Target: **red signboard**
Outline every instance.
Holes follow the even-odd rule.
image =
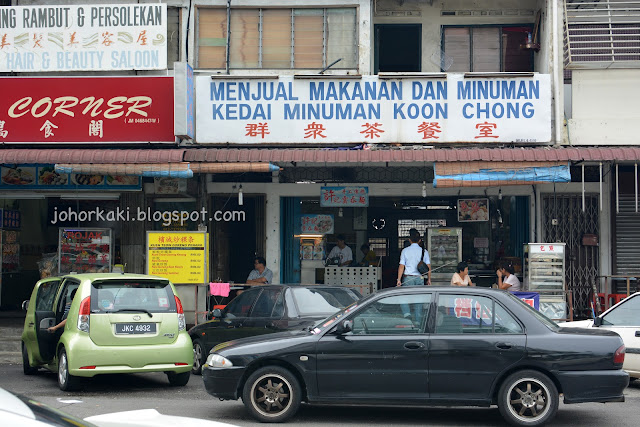
[[[172,77],[61,77],[57,78],[0,78],[0,143],[16,143],[133,142],[175,142],[174,129],[174,93]]]

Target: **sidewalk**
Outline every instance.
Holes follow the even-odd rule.
[[[23,329],[26,311],[21,310],[9,310],[5,311],[0,311],[0,364],[18,364],[22,363],[21,346],[21,336]]]

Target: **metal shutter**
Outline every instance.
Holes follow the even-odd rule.
[[[640,276],[640,213],[635,212],[635,195],[620,195],[619,200],[619,213],[616,214],[615,221],[615,250],[614,263],[616,275],[635,275]],[[626,293],[626,281],[622,280],[615,280],[616,293]]]

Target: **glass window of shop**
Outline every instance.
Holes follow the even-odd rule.
[[[475,275],[474,282],[481,286],[491,286],[496,280],[495,271],[499,262],[507,261],[513,264],[517,274],[520,269],[522,254],[522,246],[529,238],[529,197],[489,197],[479,196],[425,198],[416,199],[387,197],[371,197],[368,208],[353,208],[321,207],[318,199],[302,199],[300,216],[304,219],[318,215],[333,215],[333,229],[296,233],[300,238],[301,282],[312,280],[322,284],[321,269],[335,245],[337,235],[344,235],[346,245],[350,247],[353,257],[353,264],[359,264],[366,254],[359,248],[367,243],[382,265],[383,287],[395,284],[400,253],[408,240],[409,229],[415,228],[430,241],[432,265],[441,275],[442,284],[447,284],[458,262],[464,260],[469,264],[471,274]],[[452,236],[460,234],[462,238],[454,237],[443,238],[438,236]]]
[[[104,200],[83,200],[60,197],[12,197],[8,195],[0,200],[2,211],[2,267],[0,305],[4,308],[17,308],[23,300],[28,299],[35,282],[41,278],[58,275],[58,248],[60,228],[104,228],[111,229],[110,265],[120,263],[120,240],[121,226],[117,215],[119,204],[118,199]]]

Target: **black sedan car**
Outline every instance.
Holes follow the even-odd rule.
[[[295,414],[301,401],[316,404],[399,406],[498,406],[503,417],[513,425],[534,426],[544,424],[553,418],[559,406],[559,393],[563,393],[564,403],[600,402],[622,402],[629,377],[622,369],[625,351],[621,337],[610,331],[562,328],[508,292],[492,289],[426,286],[393,288],[376,293],[317,323],[307,330],[247,338],[222,344],[213,349],[202,369],[206,390],[217,398],[235,400],[242,396],[246,409],[257,419],[264,422],[283,422]]]
[[[192,373],[200,374],[202,366],[211,348],[223,342],[245,337],[292,330],[301,330],[359,300],[363,297],[358,291],[350,288],[314,285],[308,286],[286,285],[257,286],[245,291],[232,300],[223,310],[213,310],[213,320],[194,326],[189,331],[194,347],[194,362]]]

